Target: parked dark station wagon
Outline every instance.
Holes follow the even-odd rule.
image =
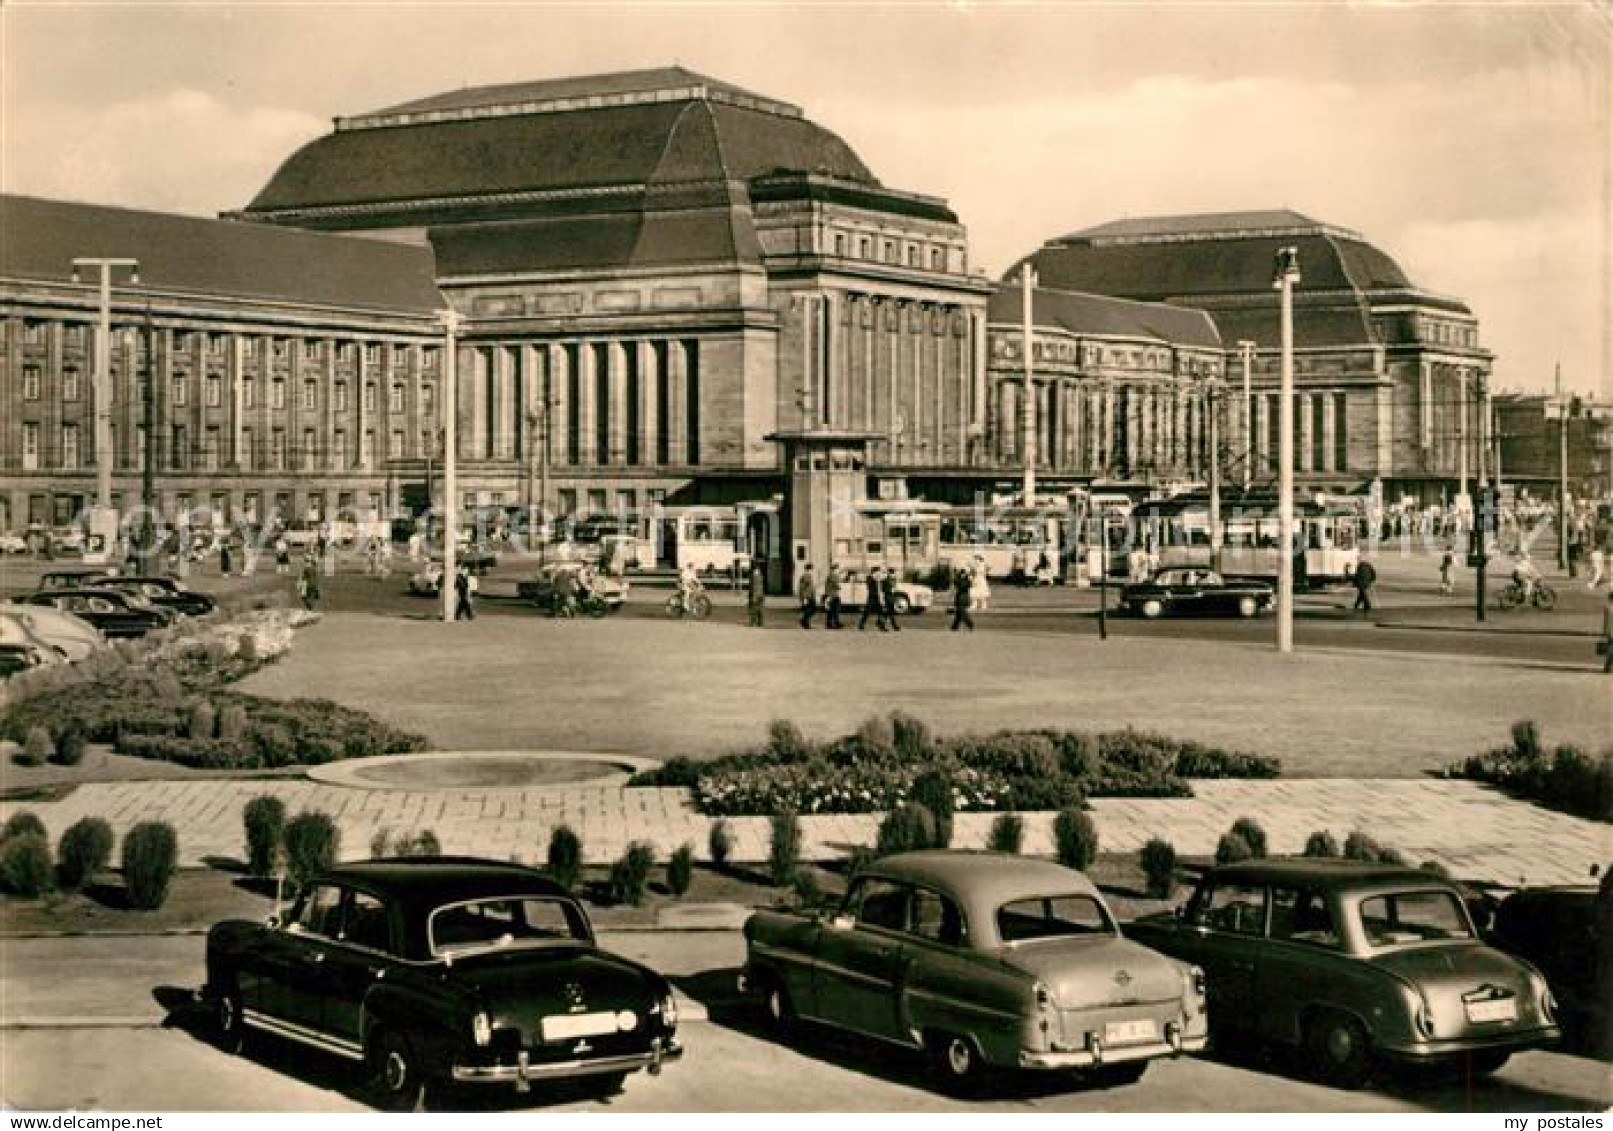
[[[1135,1082],[1154,1058],[1202,1050],[1207,1038],[1202,972],[1124,938],[1093,883],[1080,873],[1046,861],[992,853],[926,851],[890,856],[857,873],[838,913],[809,916],[763,910],[747,920],[744,986],[760,994],[773,1025],[785,1030],[800,1017],[926,1051],[943,1082],[962,1087],[990,1069],[1080,1070],[1110,1085]]]
[[[264,923],[226,920],[209,931],[204,999],[213,1005],[219,1038],[228,1047],[237,1047],[249,1027],[363,1064],[379,1101],[390,1107],[416,1107],[430,1088],[447,1083],[502,1085],[524,1092],[538,1081],[589,1076],[610,1092],[635,1070],[657,1072],[665,1061],[679,1057],[676,1007],[669,982],[654,970],[597,948],[586,912],[567,891],[531,869],[493,861],[446,856],[368,861],[332,868],[307,884],[287,914]]]
[[[1340,1086],[1359,1086],[1379,1060],[1421,1063],[1462,1060],[1475,1072],[1494,1072],[1516,1051],[1553,1044],[1560,1037],[1552,994],[1538,969],[1480,942],[1459,888],[1431,872],[1349,861],[1294,858],[1229,865],[1209,871],[1178,914],[1147,917],[1128,925],[1133,939],[1204,968],[1208,984],[1210,1019],[1215,1040],[1253,1039],[1305,1047],[1319,1073]]]

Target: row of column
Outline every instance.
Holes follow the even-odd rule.
[[[1204,468],[1207,454],[1206,404],[1202,392],[1188,388],[1156,387],[1054,378],[1034,380],[1038,465],[1052,470],[1097,474],[1135,474],[1143,471],[1197,474]],[[1000,378],[997,383],[993,433],[999,458],[1008,465],[1023,461],[1024,412],[1026,407],[1023,378]]]
[[[856,292],[795,295],[801,346],[798,401],[805,426],[880,432],[886,438],[875,446],[875,459],[906,465],[960,466],[971,462],[975,439],[984,433],[987,408],[984,311],[951,304]]]
[[[1294,449],[1295,471],[1302,473],[1335,473],[1348,471],[1348,421],[1347,394],[1339,391],[1295,392],[1295,438]],[[1252,451],[1253,469],[1257,474],[1270,475],[1277,471],[1280,393],[1261,392],[1254,395],[1252,407]]]
[[[1477,461],[1488,448],[1489,393],[1482,382],[1482,371],[1473,366],[1421,360],[1419,364],[1417,399],[1417,446],[1425,453],[1427,470],[1456,474],[1460,468],[1462,449],[1467,448],[1469,474],[1476,474]]]
[[[587,467],[689,466],[700,463],[699,416],[700,345],[697,339],[626,339],[612,338],[465,346],[460,355],[461,456],[471,459],[531,461],[541,457],[544,442],[552,463]]]

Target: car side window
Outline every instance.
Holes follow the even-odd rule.
[[[1271,912],[1270,933],[1271,939],[1307,944],[1336,949],[1340,946],[1340,937],[1322,893],[1296,888],[1274,887],[1271,892]]]
[[[382,952],[390,951],[389,919],[386,905],[380,900],[366,893],[354,891],[351,896],[342,924],[340,939],[354,945]]]
[[[1232,884],[1218,884],[1209,890],[1208,895],[1196,904],[1197,921],[1201,926],[1236,934],[1257,936],[1264,934],[1265,904],[1265,892],[1262,887]]]
[[[964,933],[962,916],[956,905],[949,899],[934,892],[923,889],[915,889],[912,896],[910,933],[927,940],[955,947],[962,943]]]
[[[851,909],[858,924],[896,931],[904,931],[907,925],[908,890],[904,886],[880,880],[866,880],[858,886]]]
[[[332,938],[341,937],[341,888],[331,884],[318,884],[307,890],[297,907],[291,925],[303,933]]]

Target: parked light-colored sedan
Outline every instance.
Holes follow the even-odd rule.
[[[1207,1029],[1202,972],[1124,938],[1095,886],[1084,875],[1049,862],[992,853],[929,851],[889,856],[857,874],[839,911],[814,915],[759,911],[746,923],[747,961],[742,984],[761,995],[771,1022],[783,1029],[801,1017],[927,1051],[942,1081],[961,1087],[989,1069],[1082,1070],[1111,1085],[1136,1081],[1151,1059],[1204,1049]]]
[[[0,621],[11,622],[15,634],[37,640],[58,650],[70,661],[81,660],[105,645],[105,636],[91,624],[70,612],[49,606],[8,603],[0,606]],[[11,639],[11,633],[0,631],[0,638]]]

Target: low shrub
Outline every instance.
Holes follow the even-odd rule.
[[[719,819],[712,824],[708,831],[708,851],[711,862],[718,869],[725,869],[730,861],[735,844],[735,839],[732,827],[727,820]]]
[[[390,827],[384,827],[379,829],[372,835],[369,846],[370,859],[382,859],[390,856],[394,832]]]
[[[82,727],[75,722],[70,722],[58,735],[55,752],[51,760],[57,764],[65,766],[77,766],[83,761],[87,746],[87,739]]]
[[[915,780],[909,795],[911,801],[928,809],[934,819],[935,828],[933,847],[948,848],[952,842],[954,801],[953,790],[949,776],[942,770],[936,769],[921,773]]]
[[[25,832],[8,838],[0,845],[0,888],[11,894],[28,898],[36,897],[50,890],[55,875],[49,842],[41,833]]]
[[[630,843],[622,855],[612,864],[609,881],[613,899],[620,903],[626,903],[636,906],[642,903],[655,862],[654,848],[648,841],[637,840]]]
[[[1513,724],[1510,745],[1468,757],[1463,762],[1447,767],[1446,774],[1494,784],[1515,796],[1590,819],[1613,823],[1613,748],[1604,749],[1595,759],[1577,745],[1559,745],[1548,757],[1537,725],[1527,720]]]
[[[695,788],[698,784],[702,765],[685,756],[676,756],[647,771],[643,771],[633,776],[628,783],[629,787]]]
[[[1344,844],[1342,854],[1345,859],[1367,862],[1405,866],[1408,862],[1403,854],[1395,848],[1383,845],[1364,832],[1357,830],[1350,833]]]
[[[1172,843],[1158,837],[1153,837],[1143,847],[1140,854],[1140,863],[1147,879],[1147,892],[1150,897],[1158,899],[1168,899],[1174,894],[1177,855]]]
[[[283,834],[283,847],[287,872],[296,885],[304,884],[314,875],[335,863],[339,850],[339,831],[328,814],[316,811],[303,811],[285,823]]]
[[[1266,833],[1261,825],[1250,817],[1241,817],[1234,822],[1229,831],[1234,835],[1241,836],[1248,845],[1253,858],[1266,858],[1268,846]]]
[[[1069,732],[1057,743],[1058,763],[1063,772],[1071,777],[1082,780],[1095,778],[1102,772],[1102,757],[1100,745],[1096,737],[1090,734],[1078,732]]]
[[[988,850],[995,852],[1017,855],[1022,849],[1024,829],[1023,820],[1016,814],[1003,814],[993,819],[988,838]]]
[[[1091,867],[1097,856],[1099,841],[1097,829],[1089,815],[1081,810],[1071,808],[1060,811],[1054,820],[1054,836],[1056,856],[1060,864],[1083,872]]]
[[[934,847],[938,834],[933,812],[924,806],[910,801],[894,809],[882,820],[878,828],[875,852],[879,857]]]
[[[797,815],[792,811],[785,811],[774,816],[771,822],[768,866],[769,876],[774,887],[784,888],[792,885],[800,866],[800,856],[802,844],[802,829]]]
[[[187,736],[193,739],[213,739],[217,737],[217,712],[208,700],[199,700],[191,705],[188,717]]]
[[[784,719],[776,719],[769,722],[767,730],[768,738],[766,752],[774,761],[782,763],[791,763],[803,760],[810,754],[811,748],[798,726],[792,721]]]
[[[1217,865],[1224,865],[1254,859],[1256,854],[1247,839],[1238,833],[1229,832],[1222,835],[1217,842],[1214,859]]]
[[[1431,873],[1447,880],[1452,878],[1452,871],[1441,861],[1431,859],[1423,861],[1419,866],[1419,870]]]
[[[393,855],[403,857],[437,856],[442,854],[441,843],[432,829],[425,829],[398,838],[392,843],[391,850]]]
[[[122,874],[129,904],[137,909],[155,910],[165,901],[177,863],[178,841],[173,827],[165,822],[143,822],[134,826],[124,837],[122,848]]]
[[[666,882],[669,892],[676,897],[680,897],[687,893],[692,883],[694,862],[694,846],[686,841],[676,849],[669,858],[666,868]]]
[[[897,755],[904,760],[913,763],[923,762],[930,758],[932,746],[932,736],[928,725],[913,716],[902,712],[893,712],[890,717],[892,744]]]
[[[55,753],[55,747],[48,729],[41,724],[29,729],[16,760],[22,765],[36,767],[44,765]]]
[[[107,866],[111,858],[115,838],[110,825],[104,819],[86,816],[65,829],[58,843],[56,867],[58,884],[64,890],[72,891],[79,889]]]
[[[217,724],[217,735],[220,740],[235,743],[244,742],[248,733],[248,717],[245,706],[238,702],[228,702],[219,710]],[[253,639],[248,635],[247,640]]]
[[[19,836],[31,834],[46,837],[46,829],[41,819],[33,811],[21,810],[11,815],[0,830],[0,842]]]
[[[569,890],[576,887],[582,876],[583,860],[583,845],[577,834],[568,825],[559,825],[552,831],[548,845],[546,861],[548,874],[553,881]]]
[[[250,874],[259,877],[269,877],[275,873],[282,854],[285,823],[285,806],[279,798],[271,795],[260,795],[247,802],[242,812],[247,852],[247,867]]]
[[[1314,832],[1308,837],[1303,850],[1303,856],[1313,858],[1338,858],[1341,853],[1340,847],[1335,837],[1328,830],[1319,830]]]

